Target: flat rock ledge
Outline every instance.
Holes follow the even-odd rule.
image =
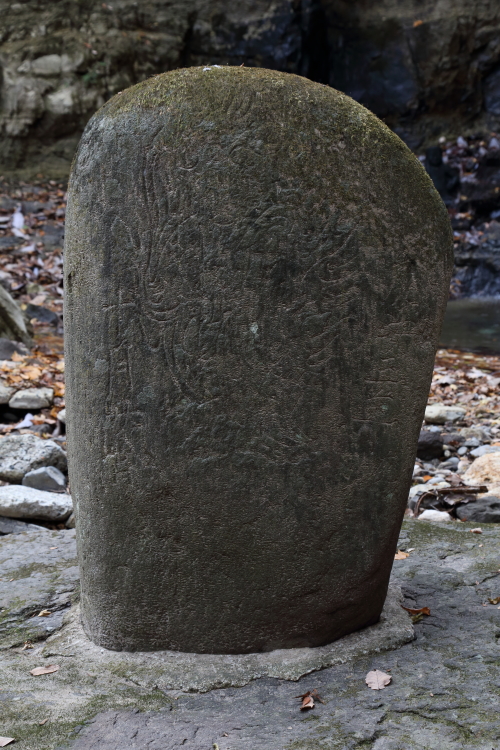
[[[323,648],[240,656],[200,656],[176,653],[134,654],[107,651],[90,643],[80,628],[78,614],[78,573],[74,530],[36,530],[0,537],[0,659],[2,668],[0,736],[14,737],[21,750],[120,750],[138,748],[217,750],[407,750],[489,750],[500,747],[499,711],[500,615],[499,524],[482,524],[482,534],[470,533],[478,524],[454,522],[444,525],[409,519],[404,522],[398,547],[409,554],[394,562],[389,600],[386,606],[387,621]],[[390,673],[393,681],[382,691],[371,691],[365,683],[366,673],[375,669]],[[396,587],[401,587],[407,608],[429,607],[431,613],[414,624],[399,606]],[[325,703],[317,702],[313,711],[301,713],[299,695],[316,688]],[[58,671],[37,677],[30,675],[32,668],[56,664]],[[413,626],[416,637],[407,641],[394,626],[401,616],[408,637]],[[372,639],[371,633],[385,632],[385,643]],[[398,613],[391,622],[393,604]],[[27,640],[33,648],[22,648]]]
[[[191,692],[206,692],[215,688],[241,687],[256,679],[267,677],[296,681],[308,674],[321,669],[345,663],[354,658],[371,655],[398,648],[414,639],[414,628],[407,614],[401,607],[403,599],[400,587],[392,585],[389,591],[379,623],[349,635],[326,646],[313,648],[281,649],[269,652],[240,655],[218,655],[185,653],[169,651],[128,653],[111,651],[95,645],[87,638],[80,623],[79,608],[75,607],[65,619],[65,625],[60,633],[49,638],[41,656],[47,658],[72,657],[72,665],[79,665],[84,670],[94,667],[127,673],[130,679],[148,688],[156,687],[161,690],[179,690]]]

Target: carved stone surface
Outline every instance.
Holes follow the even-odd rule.
[[[404,512],[452,266],[452,242],[447,213],[423,168],[399,139],[364,108],[334,90],[299,77],[264,70],[210,67],[181,70],[155,77],[116,96],[93,117],[84,133],[73,169],[69,195],[65,267],[70,479],[76,509],[84,628],[93,641],[112,649],[233,653],[321,645],[378,620],[384,602],[401,520]]]

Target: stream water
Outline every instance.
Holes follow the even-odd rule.
[[[440,339],[441,347],[481,353],[500,354],[500,298],[485,298],[483,299],[462,299],[449,301],[447,307]]]

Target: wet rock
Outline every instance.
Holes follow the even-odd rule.
[[[30,388],[17,391],[12,397],[9,402],[9,407],[14,409],[25,410],[37,410],[49,407],[52,404],[54,393],[53,389],[48,387],[42,387],[38,388]]]
[[[0,516],[0,535],[15,534],[19,534],[34,530],[45,530],[44,527],[11,518]]]
[[[492,221],[488,227],[484,226],[482,236],[475,242],[471,242],[470,239],[460,240],[455,247],[455,269],[452,283],[457,292],[453,292],[456,298],[476,296],[483,297],[494,297],[500,295],[500,222]],[[495,193],[497,201],[500,194],[500,190]],[[500,176],[500,168],[496,171]]]
[[[66,454],[61,447],[51,440],[47,440],[31,435],[11,435],[0,438],[0,479],[18,484],[28,472],[44,466],[54,466],[62,471],[66,470],[67,464]]]
[[[418,439],[417,452],[417,456],[422,459],[427,461],[436,458],[440,458],[443,454],[443,448],[444,442],[440,433],[434,431],[422,430]]]
[[[28,472],[23,478],[22,485],[40,490],[54,492],[64,492],[66,487],[66,479],[63,473],[53,466],[47,466]]]
[[[426,407],[424,421],[429,424],[444,424],[447,422],[454,422],[462,420],[466,413],[466,409],[458,406],[447,406],[443,404],[435,403]]]
[[[459,519],[473,523],[500,523],[500,497],[493,495],[485,495],[472,502],[459,506],[456,510],[456,514]]]
[[[19,485],[0,486],[0,514],[9,518],[26,519],[36,519],[46,521],[64,521],[72,511],[73,507],[70,495],[61,493],[47,492]]]

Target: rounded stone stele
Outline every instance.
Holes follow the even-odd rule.
[[[266,70],[210,67],[178,70],[148,80],[114,97],[88,123],[74,163],[69,193],[65,268],[70,478],[76,508],[84,627],[91,640],[110,649],[233,653],[321,645],[377,621],[383,605],[410,482],[452,266],[452,239],[447,213],[423,168],[403,143],[369,111],[333,89],[295,76]]]

